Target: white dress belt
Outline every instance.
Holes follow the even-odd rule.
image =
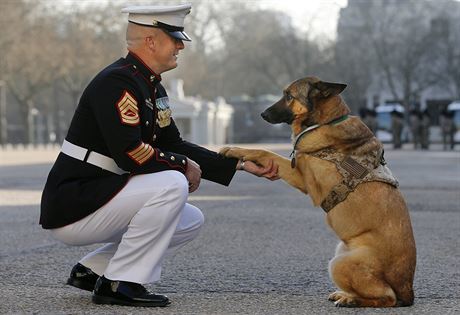
[[[97,166],[101,168],[119,175],[130,173],[120,168],[119,168],[115,161],[111,158],[93,151],[90,151],[87,149],[71,143],[66,140],[64,140],[61,150],[61,152],[69,156],[84,162]]]

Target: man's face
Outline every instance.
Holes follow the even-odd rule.
[[[172,37],[161,29],[155,39],[155,49],[154,53],[156,66],[155,70],[161,73],[173,69],[177,67],[177,61],[178,55],[180,50],[184,49],[184,44],[182,40],[176,39]]]

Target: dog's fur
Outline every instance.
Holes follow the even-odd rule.
[[[329,300],[334,301],[336,306],[361,307],[387,307],[412,305],[414,300],[413,283],[416,261],[416,249],[408,209],[400,192],[397,188],[385,183],[375,181],[362,183],[342,202],[336,205],[326,216],[327,223],[335,232],[341,241],[337,247],[335,257],[329,262],[329,274],[339,290],[329,295]],[[318,124],[322,126],[304,135],[297,145],[295,168],[291,168],[291,161],[272,152],[231,147],[223,148],[220,153],[226,156],[252,161],[260,165],[267,165],[271,159],[279,168],[278,175],[289,184],[305,193],[310,195],[315,206],[319,206],[334,186],[343,179],[333,163],[314,157],[307,154],[326,148],[331,148],[341,153],[359,155],[381,147],[381,144],[359,118],[352,116],[338,124],[326,124],[350,112],[348,106],[339,95],[347,85],[320,81],[317,77],[307,77],[291,83],[285,90],[283,98],[261,114],[270,123],[291,123],[293,139],[308,126]]]

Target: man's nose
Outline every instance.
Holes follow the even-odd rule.
[[[183,42],[183,41],[178,39],[176,42],[176,47],[181,50],[185,48],[185,46]]]

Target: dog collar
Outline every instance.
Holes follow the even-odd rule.
[[[294,168],[296,163],[295,157],[296,155],[296,147],[301,138],[306,134],[311,131],[325,125],[333,125],[341,122],[347,119],[348,118],[348,114],[347,114],[340,117],[321,125],[322,124],[316,124],[308,127],[300,133],[299,134],[296,138],[294,142],[293,149],[290,155],[291,159],[291,168]]]

